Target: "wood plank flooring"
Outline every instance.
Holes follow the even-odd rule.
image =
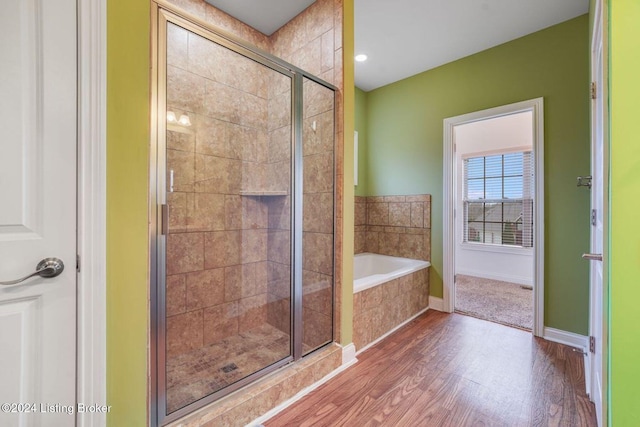
[[[583,356],[569,347],[535,338],[529,332],[461,315],[429,311],[378,344],[358,356],[359,362],[265,423],[266,427],[289,426],[456,426],[576,426],[585,427],[596,426],[594,406],[585,394]]]

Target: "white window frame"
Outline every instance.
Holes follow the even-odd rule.
[[[523,237],[527,231],[525,224],[532,224],[528,231],[531,235],[531,246],[517,245],[513,245],[501,243],[492,243],[468,241],[468,219],[466,213],[466,204],[486,203],[488,199],[478,199],[468,200],[466,192],[468,178],[466,172],[466,161],[475,158],[483,158],[508,155],[518,153],[529,153],[531,158],[529,163],[533,173],[534,163],[534,154],[531,146],[525,146],[521,147],[513,147],[497,150],[469,153],[465,153],[461,158],[463,163],[462,180],[462,185],[461,204],[463,211],[460,216],[462,235],[460,236],[463,249],[482,250],[486,250],[494,252],[513,253],[515,248],[515,253],[530,254],[533,249],[534,235],[533,237],[535,227],[533,211],[531,213],[532,217],[528,219],[524,215],[523,222]],[[497,203],[504,203],[530,200],[532,204],[534,200],[534,183],[529,179],[524,179],[527,173],[526,169],[523,169],[523,187],[522,191],[523,197],[520,199],[491,199]],[[501,176],[503,189],[505,176]],[[486,170],[483,178],[486,179]]]

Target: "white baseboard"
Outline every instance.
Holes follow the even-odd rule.
[[[356,349],[354,344],[352,343],[343,346],[342,353],[342,365],[349,365],[354,363],[357,362],[356,355]]]
[[[303,389],[289,399],[247,424],[247,427],[253,427],[260,426],[265,422],[276,415],[302,398],[328,381],[354,364],[358,361],[355,355],[355,347],[353,343],[351,343],[343,347],[342,356],[343,364],[318,381]],[[345,363],[345,359],[349,360]]]
[[[589,345],[589,338],[586,336],[549,327],[545,327],[543,333],[543,338],[547,340],[574,347],[581,349],[585,352],[588,351]]]
[[[356,355],[357,355],[371,347],[384,339],[393,333],[413,320],[427,311],[431,307],[427,307],[414,315],[395,327],[384,334],[375,340],[361,348],[356,351]]]
[[[444,302],[442,298],[435,297],[433,296],[429,296],[429,309],[432,309],[437,311],[444,312]]]
[[[466,275],[494,280],[502,281],[524,285],[529,286],[533,286],[533,278],[530,277],[513,275],[495,274],[490,272],[482,271],[467,270],[456,268],[456,274]]]

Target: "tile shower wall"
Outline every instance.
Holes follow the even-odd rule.
[[[289,148],[290,123],[281,120],[283,114],[274,114],[274,106],[291,102],[278,96],[284,94],[286,84],[258,75],[250,82],[239,81],[208,63],[201,70],[189,69],[189,51],[182,48],[169,48],[169,63],[175,67],[172,77],[182,84],[182,95],[172,98],[177,101],[186,94],[203,113],[196,112],[195,133],[176,132],[167,136],[172,145],[168,154],[176,168],[184,161],[182,178],[175,180],[176,203],[171,221],[170,236],[176,246],[170,277],[167,282],[168,316],[175,317],[169,326],[174,344],[171,351],[180,354],[182,348],[196,348],[201,340],[221,338],[231,331],[252,325],[258,319],[289,333],[289,317],[283,315],[289,308],[290,194],[262,196],[259,192],[282,192],[280,183],[289,182],[288,168],[283,167]],[[342,156],[343,150],[342,113],[342,0],[318,0],[270,38],[200,0],[168,0],[183,10],[217,27],[227,31],[316,75],[338,87],[335,99],[335,158],[328,162],[325,144],[330,114],[317,109],[304,117],[316,121],[322,135],[305,148],[305,155],[321,157],[325,153],[325,161],[316,161],[318,174],[336,166],[336,222],[316,213],[327,212],[329,190],[321,187],[305,188],[304,203],[319,209],[304,212],[305,230],[305,247],[312,252],[330,232],[329,223],[335,227],[335,252],[305,265],[303,281],[315,285],[305,289],[304,311],[323,315],[321,322],[339,324],[339,309],[335,311],[333,319],[329,318],[331,299],[325,296],[333,273],[327,267],[328,257],[335,264],[337,299],[340,293],[342,241]],[[340,365],[340,352],[332,346],[291,367],[294,371],[312,367],[314,375],[303,382],[285,371],[269,377],[269,383],[283,381],[263,394],[261,381],[249,387],[247,393],[241,393],[203,408],[188,424],[240,425],[264,412]],[[216,113],[225,114],[207,94],[216,82],[236,106],[228,116],[215,117]],[[214,250],[217,246],[233,257],[238,264],[220,267]],[[249,95],[256,97],[257,117],[244,109]],[[238,399],[243,403],[233,415],[227,411],[230,403]],[[238,126],[221,129],[213,124],[220,119]],[[169,36],[184,44],[185,34],[173,30]],[[237,135],[222,147],[219,142],[224,133]],[[179,113],[191,110],[176,102],[172,107]],[[305,331],[306,340],[313,344],[314,331]],[[254,303],[267,300],[267,309],[259,309]],[[204,208],[216,213],[215,217],[199,214]],[[210,86],[202,88],[200,77],[211,80]],[[219,180],[224,183],[218,191],[213,183]],[[256,182],[268,183],[260,189],[253,186]],[[228,213],[242,211],[241,216],[232,217]],[[243,281],[227,280],[228,277],[242,277]],[[327,352],[331,353],[330,364],[324,362],[330,358],[322,356]],[[333,339],[340,340],[337,328]],[[238,230],[248,236],[238,238]],[[339,308],[340,300],[333,301]]]
[[[334,92],[311,81],[305,79],[304,85],[303,142],[303,162],[304,166],[303,187],[303,345],[310,350],[332,340],[332,319],[334,248]]]
[[[304,124],[303,128],[304,156],[303,269],[303,312],[304,320],[303,343],[312,348],[330,339],[331,326],[340,324],[339,314],[342,270],[342,194],[343,118],[342,15],[342,0],[318,0],[271,36],[271,53],[336,86],[338,90],[335,97],[335,111],[331,112],[329,106],[334,100],[327,98],[327,90],[312,82],[304,80]],[[339,328],[334,328],[333,339],[339,341]],[[334,189],[329,177],[335,178],[335,207],[333,196]],[[332,314],[331,305],[333,301],[336,308]],[[333,296],[331,286],[332,280],[334,284]],[[334,225],[333,214],[334,210],[336,218]],[[315,131],[312,126],[315,121]]]
[[[170,23],[168,31],[167,109],[177,115],[188,114],[192,122],[192,127],[167,126],[167,170],[173,172],[173,192],[167,193],[170,221],[167,242],[167,353],[169,357],[190,351],[255,328],[268,321],[268,276],[275,269],[269,263],[276,261],[288,267],[289,257],[287,225],[282,231],[281,220],[269,228],[270,212],[276,210],[284,215],[283,206],[288,205],[290,180],[289,176],[290,154],[281,146],[290,147],[290,91],[279,93],[269,92],[269,87],[290,88],[290,79],[265,68],[251,60]],[[289,306],[283,305],[281,317],[289,317]],[[269,247],[276,247],[281,256],[270,255]],[[289,129],[288,134],[279,130]]]
[[[314,173],[305,173],[306,182],[304,204],[318,209],[305,209],[303,245],[305,253],[321,255],[305,257],[303,280],[305,297],[303,303],[306,321],[302,340],[312,348],[332,338],[318,331],[325,331],[339,322],[337,309],[332,319],[331,303],[333,299],[331,285],[334,281],[336,297],[340,295],[342,241],[336,238],[334,251],[333,236],[342,236],[342,169],[343,141],[342,120],[334,121],[335,117],[343,118],[342,103],[343,68],[342,63],[342,0],[318,0],[272,35],[268,37],[201,0],[169,0],[176,6],[273,54],[338,87],[334,112],[329,111],[323,92],[316,84],[305,82],[305,140],[313,139],[304,146],[305,168],[313,168]],[[290,201],[288,197],[274,198],[266,200],[268,225],[267,240],[267,322],[289,334],[290,321],[284,308],[289,306],[289,264],[283,260],[283,254],[288,254]],[[273,109],[270,104],[288,102],[282,98],[288,87],[268,81],[269,98],[267,108],[267,162],[265,174],[271,179],[282,182],[289,178],[282,166],[283,150],[288,150],[288,146],[273,144],[274,140],[283,142],[290,134],[291,128],[277,121],[283,117],[271,113],[282,109]],[[335,177],[336,207],[335,235],[333,229],[333,200],[328,200],[334,188],[326,188],[326,182],[312,182],[318,177],[330,178],[334,176],[334,166],[338,173]],[[179,60],[185,60],[185,50],[177,48],[172,54]],[[312,134],[308,131],[314,120],[318,130]],[[329,147],[326,143],[335,137],[335,146]],[[192,93],[193,87],[184,87],[184,91]],[[335,306],[339,307],[340,300],[335,300]],[[260,176],[254,172],[247,177]],[[340,339],[336,332],[334,339]]]
[[[331,328],[340,320],[331,315],[334,298],[332,285],[335,281],[335,296],[340,295],[341,260],[341,240],[337,239],[334,246],[334,236],[341,236],[341,205],[334,206],[334,175],[335,175],[335,201],[341,201],[343,176],[334,174],[334,170],[341,172],[342,146],[342,133],[341,120],[335,121],[336,116],[342,118],[342,0],[318,0],[271,36],[273,54],[338,87],[339,91],[335,97],[333,92],[311,81],[305,79],[303,90],[304,94],[303,129],[304,183],[303,194],[303,343],[306,349],[312,349],[332,339]],[[338,219],[334,222],[334,208]],[[339,308],[339,301],[334,302]],[[334,334],[333,339],[340,339]]]
[[[291,233],[291,199],[289,190],[291,178],[291,121],[290,117],[291,93],[291,82],[277,82],[272,79],[269,86],[270,90],[270,112],[268,124],[269,136],[269,143],[267,163],[267,190],[276,192],[285,190],[289,194],[285,197],[277,196],[267,198],[268,215],[267,219],[269,228],[268,241],[267,301],[266,310],[268,323],[286,333],[290,335],[291,321],[290,311],[291,279],[291,245],[290,241]]]
[[[411,195],[409,196],[383,196],[355,197],[355,253],[367,252],[400,257],[430,261],[431,231],[431,195]]]

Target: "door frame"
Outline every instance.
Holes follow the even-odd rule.
[[[534,275],[533,279],[534,289],[534,316],[533,335],[542,337],[544,330],[544,160],[544,120],[543,97],[487,109],[444,119],[443,158],[443,302],[444,312],[453,313],[455,306],[455,228],[457,175],[455,161],[454,130],[455,126],[508,115],[521,112],[531,111],[533,115],[533,145],[535,180],[534,205]]]
[[[594,303],[599,299],[601,322],[601,336],[596,339],[596,350],[601,352],[601,362],[599,367],[594,365],[594,353],[589,351],[588,355],[585,359],[585,377],[586,389],[591,401],[595,403],[597,422],[599,426],[606,425],[608,417],[608,372],[607,368],[608,362],[607,306],[608,296],[608,260],[609,248],[607,244],[608,240],[609,209],[609,144],[608,137],[609,133],[608,86],[608,22],[607,17],[608,9],[606,0],[595,0],[593,30],[590,40],[590,77],[592,82],[596,83],[596,99],[592,98],[590,106],[591,122],[591,156],[592,162],[595,157],[596,141],[598,137],[602,138],[602,177],[602,210],[601,214],[602,228],[602,270],[602,295],[597,296],[590,277],[589,289],[590,295],[589,328],[589,335],[593,337],[594,319],[593,313]],[[595,102],[602,102],[602,121],[599,136],[595,122]],[[599,402],[595,400],[597,397],[594,388],[597,368],[602,379]],[[594,57],[599,44],[601,45],[601,63],[597,63]],[[601,81],[595,81],[595,69],[600,65]],[[591,249],[593,240],[593,235],[589,244]],[[591,234],[595,230],[591,226]],[[590,265],[590,273],[593,271]]]
[[[77,357],[76,378],[77,402],[88,404],[108,405],[106,389],[106,0],[77,0],[77,59],[78,63],[77,148],[77,208],[78,212],[77,239],[79,262],[77,277]],[[76,413],[77,425],[81,427],[101,427],[106,425],[106,413]]]

